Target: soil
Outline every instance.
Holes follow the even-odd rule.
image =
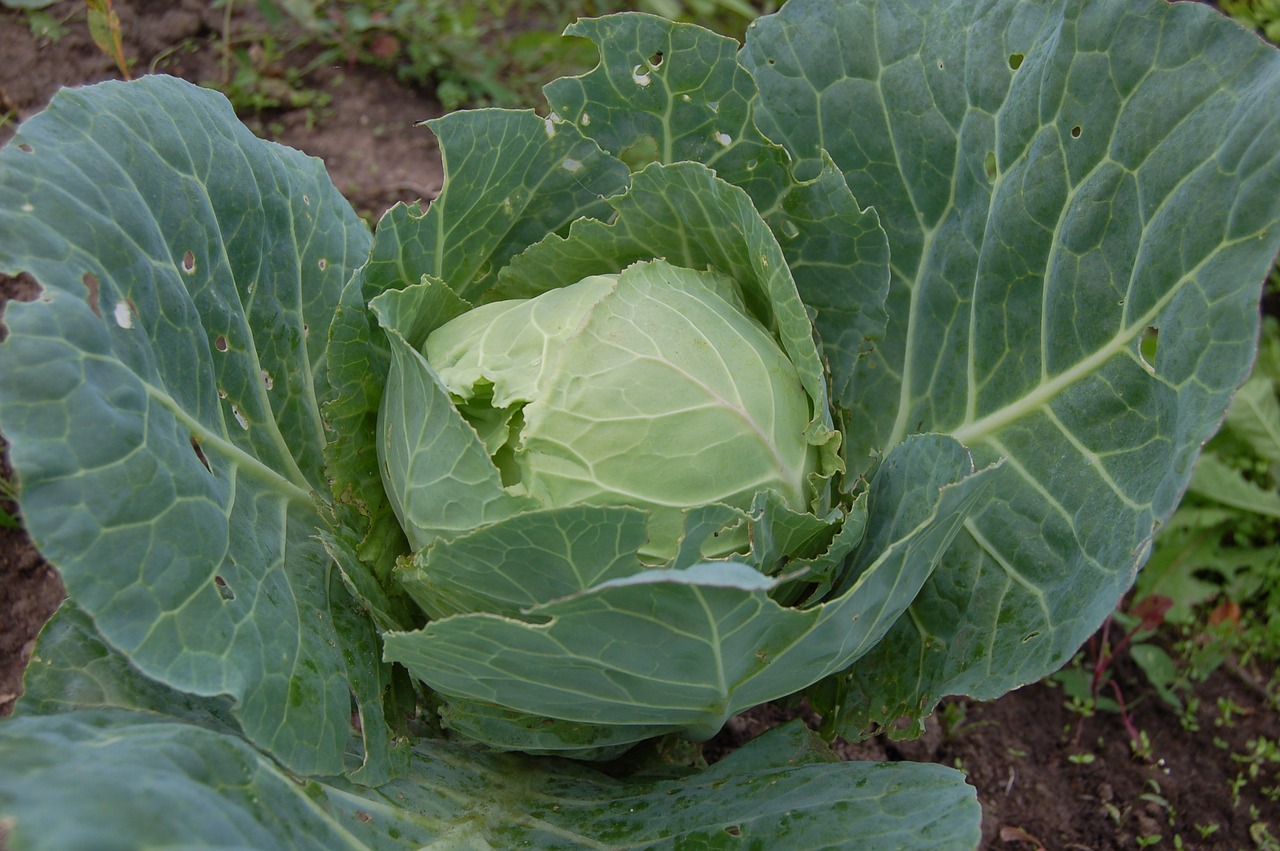
[[[896,742],[882,735],[857,744],[839,743],[844,756],[857,759],[934,761],[964,769],[983,806],[983,848],[1100,851],[1140,848],[1160,835],[1159,848],[1254,849],[1280,834],[1280,764],[1263,764],[1254,778],[1244,758],[1261,738],[1280,741],[1280,718],[1266,696],[1267,675],[1227,662],[1194,691],[1199,707],[1182,715],[1160,700],[1132,664],[1121,658],[1115,673],[1135,725],[1150,745],[1136,756],[1121,714],[1103,711],[1089,717],[1071,709],[1061,689],[1048,682],[1028,686],[989,704],[953,699],[931,718],[921,740]],[[322,93],[324,102],[241,115],[254,131],[323,159],[336,184],[370,221],[395,201],[431,200],[439,191],[442,171],[434,139],[418,122],[442,113],[430,93],[404,87],[366,67],[322,65],[304,76],[304,93]],[[68,0],[46,9],[65,29],[57,40],[35,36],[24,12],[0,10],[0,144],[12,136],[16,125],[42,108],[59,87],[120,77],[113,62],[92,43],[81,3]],[[201,83],[223,81],[222,10],[200,0],[116,0],[125,51],[137,71],[170,72]],[[0,717],[11,712],[36,634],[64,595],[58,577],[21,529],[0,528]],[[778,707],[764,707],[732,722],[711,745],[722,753],[792,713]],[[30,280],[0,278],[0,312],[6,299],[34,297],[35,286]],[[288,69],[263,60],[259,79],[284,84]],[[232,32],[251,35],[255,12],[238,7]],[[285,54],[289,62],[305,64],[317,51],[304,45]],[[0,476],[8,477],[7,458],[0,452]],[[13,503],[0,502],[0,511],[16,514]]]

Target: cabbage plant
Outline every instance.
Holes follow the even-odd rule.
[[[1203,5],[1155,2],[793,0],[752,25],[744,43],[640,13],[578,21],[567,30],[599,47],[595,70],[548,84],[544,111],[473,110],[428,122],[444,153],[446,185],[430,206],[396,205],[370,231],[312,158],[252,136],[219,95],[164,76],[63,91],[0,152],[0,272],[29,274],[41,290],[34,302],[6,304],[0,359],[0,412],[30,537],[61,574],[71,597],[41,634],[15,717],[0,726],[0,834],[12,848],[141,847],[975,847],[981,814],[962,773],[938,765],[840,763],[823,740],[911,729],[947,695],[993,698],[1064,664],[1128,589],[1255,355],[1260,289],[1280,242],[1280,54]],[[706,767],[697,748],[735,714],[765,702],[805,699],[822,719],[816,732],[792,721]]]

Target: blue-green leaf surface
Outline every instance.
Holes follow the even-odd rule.
[[[516,615],[524,609],[587,590],[601,582],[634,574],[642,568],[637,554],[647,539],[647,514],[630,507],[577,505],[528,512],[481,527],[452,541],[439,541],[419,552],[396,574],[409,593],[434,617],[476,611]]]
[[[850,675],[862,720],[918,711],[949,691],[992,697],[1060,666],[1109,611],[1144,559],[1148,540],[1186,486],[1195,454],[1220,421],[1230,395],[1246,374],[1256,338],[1258,289],[1280,241],[1280,54],[1199,4],[1006,1],[974,4],[791,1],[780,14],[756,22],[741,58],[762,88],[757,120],[765,134],[789,148],[801,173],[816,172],[829,154],[861,202],[874,205],[889,237],[892,271],[886,336],[859,365],[849,424],[854,440],[887,449],[915,431],[949,432],[983,458],[1006,457],[1001,482],[970,520],[908,616]]]
[[[557,118],[573,125],[636,170],[652,163],[698,162],[713,168],[722,178],[745,189],[759,209],[771,208],[791,181],[787,152],[763,137],[753,120],[755,84],[736,59],[737,41],[697,26],[673,22],[656,16],[635,13],[580,20],[566,29],[566,35],[587,37],[601,49],[598,68],[580,77],[558,79],[543,88]]]
[[[845,763],[797,722],[769,732],[702,773],[667,771],[665,779],[617,780],[560,760],[507,756],[427,738],[417,740],[401,777],[372,790],[337,778],[299,780],[240,739],[224,700],[192,698],[149,682],[100,641],[84,614],[68,607],[42,633],[17,718],[0,725],[0,815],[8,848],[69,851],[119,847],[203,847],[405,849],[424,847],[590,849],[697,847],[732,849],[746,847],[829,848],[856,833],[866,849],[972,849],[977,841],[979,810],[974,792],[960,773],[935,765]],[[472,726],[509,720],[483,707],[466,705],[466,722]],[[350,768],[362,758],[351,753]]]
[[[24,124],[0,157],[0,271],[29,273],[43,288],[36,302],[6,305],[7,340],[0,347],[0,420],[22,488],[23,514],[30,534],[105,639],[149,677],[194,695],[229,695],[244,733],[295,770],[337,772],[350,734],[348,664],[367,665],[330,616],[330,560],[314,536],[323,523],[315,494],[328,492],[321,460],[325,439],[317,403],[330,395],[324,367],[326,328],[343,282],[368,251],[369,234],[315,159],[257,139],[237,121],[223,97],[171,78],[62,91],[47,111]]]
[[[152,715],[117,711],[97,711],[12,719],[0,729],[0,819],[12,851],[81,851],[120,847],[335,849],[503,848],[576,849],[783,847],[800,851],[843,846],[856,833],[860,849],[972,849],[979,839],[979,810],[973,790],[958,771],[931,764],[839,762],[797,722],[764,735],[706,771],[674,779],[622,781],[560,761],[493,754],[458,745],[425,740],[415,748],[410,775],[373,790],[339,779],[298,781],[236,736]]]
[[[682,569],[653,570],[602,583],[581,593],[525,610],[521,618],[483,613],[459,615],[432,622],[420,630],[385,635],[386,655],[445,695],[499,704],[521,712],[592,724],[679,725],[695,736],[710,737],[731,714],[765,701],[785,696],[841,669],[873,647],[916,594],[992,480],[992,469],[975,472],[967,452],[951,438],[921,435],[906,442],[886,460],[871,487],[873,506],[863,547],[854,557],[855,572],[841,597],[805,610],[780,607],[768,594],[777,582],[742,563],[709,562]]]

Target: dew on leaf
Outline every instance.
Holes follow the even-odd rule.
[[[113,309],[113,315],[116,322],[119,327],[126,329],[132,328],[133,324],[133,315],[127,302],[118,302]]]
[[[581,162],[571,158],[567,158],[562,161],[562,168],[572,173],[575,173],[580,170],[582,166]]]
[[[716,132],[714,136],[717,142],[724,147],[728,147],[732,142],[732,137],[725,133],[721,132]]]
[[[32,204],[28,203],[24,203],[20,208],[22,212],[28,212],[26,213],[34,212],[35,208]]]
[[[580,122],[582,126],[588,126],[591,121],[590,115],[584,112],[580,117]]]

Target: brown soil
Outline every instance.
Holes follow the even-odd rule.
[[[1060,688],[1037,683],[991,703],[953,701],[931,719],[923,739],[898,743],[881,736],[843,749],[850,758],[930,760],[964,769],[983,803],[983,844],[990,849],[1102,850],[1142,848],[1142,837],[1162,836],[1158,847],[1248,849],[1265,847],[1265,833],[1280,837],[1280,807],[1263,790],[1280,788],[1280,765],[1266,764],[1254,778],[1241,758],[1260,737],[1280,741],[1280,718],[1268,704],[1262,677],[1226,664],[1195,692],[1200,708],[1182,717],[1157,698],[1136,671],[1122,663],[1116,673],[1136,725],[1149,738],[1149,753],[1135,757],[1121,715],[1105,712],[1087,718],[1069,708]],[[442,172],[432,135],[415,123],[441,113],[433,99],[360,67],[323,66],[306,76],[306,90],[328,95],[328,104],[245,115],[255,131],[322,158],[340,189],[371,219],[395,201],[430,200],[439,190]],[[22,12],[0,11],[0,144],[12,136],[15,125],[43,107],[58,87],[118,77],[114,64],[91,43],[81,4],[68,0],[47,10],[64,22],[66,33],[55,41],[35,38]],[[197,82],[221,81],[221,11],[200,0],[117,0],[126,52],[136,70],[174,73]],[[59,580],[20,529],[0,529],[0,716],[10,713],[35,635],[63,596]],[[732,723],[713,745],[729,748],[783,718],[785,711],[768,706]],[[0,278],[0,301],[34,295],[30,282]],[[266,64],[259,70],[264,80],[284,79],[286,69]],[[1230,723],[1222,723],[1222,700],[1241,708]],[[301,63],[315,52],[304,46],[286,56]],[[241,33],[254,23],[237,13]],[[7,459],[0,455],[0,475],[8,476]],[[0,502],[0,510],[15,513],[14,504]],[[1246,779],[1233,800],[1232,784]]]

